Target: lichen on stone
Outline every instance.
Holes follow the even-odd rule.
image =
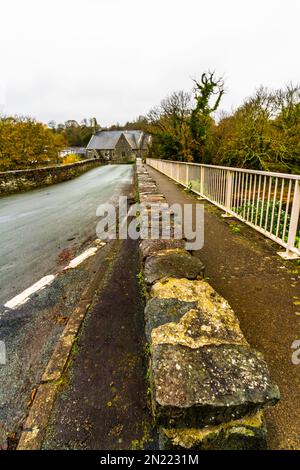
[[[256,413],[243,418],[214,426],[207,426],[201,429],[193,428],[160,428],[160,437],[161,447],[169,449],[173,448],[196,449],[239,449],[264,447],[266,438],[266,429],[263,418],[263,412]]]
[[[153,391],[153,406],[158,424],[176,427],[188,426],[195,427],[202,427],[209,424],[217,424],[237,419],[274,403],[279,399],[278,389],[271,381],[267,366],[261,355],[252,350],[248,346],[223,344],[206,346],[194,349],[180,345],[159,344],[152,346],[152,365],[151,376]]]
[[[234,316],[229,315],[227,310],[223,310],[217,311],[217,308],[207,309],[201,309],[198,305],[198,308],[189,310],[178,322],[172,322],[165,324],[153,329],[151,334],[152,344],[180,344],[194,349],[205,345],[214,344],[239,344],[248,345]]]
[[[190,303],[194,302],[196,306],[192,308],[179,318],[175,319],[176,322],[171,322],[158,326],[152,330],[152,340],[154,344],[181,344],[189,347],[194,348],[209,344],[248,344],[240,328],[239,321],[227,301],[223,298],[206,282],[202,280],[191,281],[186,279],[179,279],[169,278],[162,282],[156,282],[151,291],[152,299],[159,301],[176,299],[177,302]],[[162,315],[164,318],[164,313],[162,309]]]

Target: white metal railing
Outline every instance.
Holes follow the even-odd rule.
[[[276,173],[210,165],[147,158],[146,163],[182,185],[189,188],[194,192],[227,212],[225,215],[233,216],[244,222],[285,248],[285,253],[278,253],[286,259],[300,258],[300,228],[299,224],[300,202],[300,176],[281,173]]]

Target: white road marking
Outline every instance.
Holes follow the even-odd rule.
[[[98,248],[97,247],[94,247],[90,248],[77,257],[70,261],[69,265],[64,268],[65,270],[74,268],[81,264],[83,261],[92,256],[97,252]]]
[[[12,299],[5,303],[4,306],[8,308],[13,309],[27,302],[32,294],[44,288],[52,283],[56,276],[54,275],[47,275],[34,284],[30,287],[25,290],[20,294],[16,296]]]
[[[14,309],[21,305],[25,304],[29,299],[32,294],[37,292],[43,289],[52,283],[56,276],[57,275],[47,275],[31,286],[15,297],[4,304],[4,307],[11,309]],[[74,268],[81,264],[83,261],[92,256],[96,253],[98,249],[105,245],[107,243],[96,238],[97,247],[92,247],[88,249],[80,255],[70,261],[69,265],[63,269],[66,270]]]

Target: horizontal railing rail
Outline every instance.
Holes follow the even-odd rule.
[[[285,248],[285,252],[278,254],[287,259],[300,258],[300,229],[299,225],[300,203],[300,175],[259,171],[220,166],[146,158],[146,163],[225,211],[225,215],[233,216],[246,223],[256,230]]]

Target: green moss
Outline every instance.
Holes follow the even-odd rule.
[[[237,224],[229,224],[229,227],[232,233],[240,233],[241,231],[242,226]]]
[[[146,286],[144,280],[143,273],[140,271],[137,275],[138,284],[139,284],[142,297],[145,299],[149,298],[148,297],[148,294],[146,288]]]
[[[61,376],[55,383],[58,387],[61,393],[62,392],[66,389],[69,384],[71,379],[71,375],[72,365],[75,359],[79,352],[78,340],[78,336],[76,336],[73,343],[68,359],[66,365],[65,369]]]
[[[184,188],[184,191],[188,193],[192,193],[193,192],[192,189],[192,182],[189,182],[187,186],[187,187]]]
[[[163,429],[163,433],[176,447],[190,449],[196,448],[207,449],[211,449],[215,446],[220,449],[223,443],[224,448],[226,448],[226,444],[231,436],[235,436],[242,445],[244,438],[264,437],[265,431],[262,412],[257,413],[243,418],[218,425],[207,426],[206,428],[198,429],[197,428]]]
[[[149,423],[144,423],[143,428],[143,434],[141,438],[142,439],[136,439],[132,441],[131,445],[131,449],[134,450],[141,450],[145,449],[146,444],[153,441],[150,434],[150,428]]]
[[[144,352],[146,356],[149,356],[151,353],[151,347],[150,343],[146,343],[144,347]]]

